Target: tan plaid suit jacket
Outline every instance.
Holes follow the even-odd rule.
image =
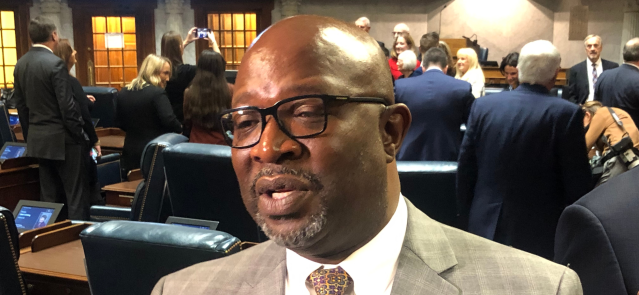
[[[444,225],[432,220],[406,200],[408,208],[408,226],[391,294],[401,295],[418,294],[448,295],[457,294],[515,294],[519,295],[582,294],[580,280],[574,271],[545,259],[485,239]],[[285,249],[269,241],[228,257],[198,264],[164,277],[157,283],[152,295],[175,295],[179,294],[192,295],[230,294],[247,295],[263,295],[284,294],[286,271]]]

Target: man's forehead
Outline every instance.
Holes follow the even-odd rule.
[[[592,38],[591,38],[586,41],[586,45],[601,44],[601,42],[598,37],[594,37]]]

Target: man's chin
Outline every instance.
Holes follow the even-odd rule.
[[[256,221],[268,238],[281,246],[292,249],[300,248],[304,248],[313,243],[316,237],[322,230],[326,223],[326,214],[323,212],[303,219],[295,218],[271,218],[262,216],[258,213],[255,217]]]

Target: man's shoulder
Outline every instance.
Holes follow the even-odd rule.
[[[509,283],[512,292],[536,289],[544,291],[539,294],[554,294],[562,284],[565,288],[569,285],[575,287],[580,286],[579,279],[575,272],[564,266],[538,256],[510,247],[483,238],[448,226],[442,225],[445,234],[449,240],[457,261],[457,265],[445,274],[451,280],[463,286],[462,289],[466,289],[475,284],[483,283],[484,294],[499,294]]]
[[[578,71],[582,69],[585,69],[586,65],[586,60],[584,60],[574,65],[570,68],[570,72]]]
[[[602,59],[602,66],[608,69],[611,69],[619,67],[619,64],[615,62],[604,59]]]
[[[247,279],[264,277],[281,263],[285,263],[285,249],[270,241],[268,241],[227,257],[199,263],[164,277],[160,282],[164,294],[204,294],[209,293],[213,290],[222,294],[231,294],[242,286]]]

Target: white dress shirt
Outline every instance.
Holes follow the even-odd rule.
[[[327,265],[314,262],[307,259],[290,250],[286,250],[287,273],[285,295],[317,295],[312,285],[306,281],[308,276],[322,265],[327,269],[335,268],[339,266],[349,274],[354,284],[354,294],[359,295],[390,295],[394,278],[397,268],[399,255],[402,247],[407,226],[407,205],[401,193],[396,211],[386,226],[370,241],[337,265]]]
[[[32,47],[36,47],[45,48],[51,52],[53,53],[52,49],[51,49],[48,47],[44,45],[40,44],[36,44],[32,45]]]
[[[587,70],[589,85],[589,93],[588,97],[586,101],[590,101],[594,100],[594,96],[595,90],[594,92],[593,75],[593,67],[592,63],[590,59],[586,59]],[[599,58],[595,64],[596,64],[597,77],[599,78],[600,77],[602,72],[603,72],[603,68],[601,58]]]

